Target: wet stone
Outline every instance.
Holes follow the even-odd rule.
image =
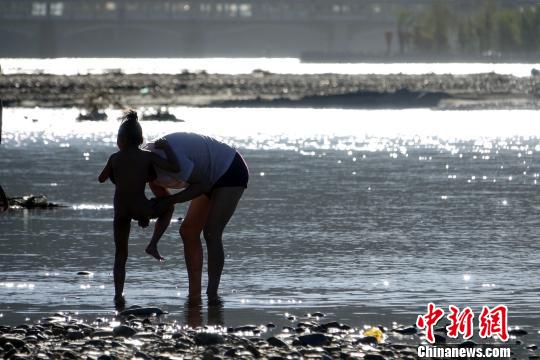
[[[93,275],[93,273],[89,271],[81,271],[77,272],[77,275],[82,276],[89,276]]]
[[[220,344],[224,342],[223,336],[219,335],[220,334],[208,333],[197,333],[194,338],[195,338],[195,343],[198,345],[204,345],[202,346]]]
[[[289,346],[283,341],[282,340],[275,337],[271,337],[267,339],[268,344],[275,347],[280,347],[284,348]]]
[[[25,342],[22,340],[18,338],[12,337],[0,337],[0,346],[1,346],[5,348],[7,347],[5,345],[8,343],[15,347],[15,348],[19,348],[25,345]]]
[[[509,335],[518,336],[523,336],[528,334],[529,333],[525,330],[521,329],[511,329],[513,330],[509,330],[508,333]]]
[[[472,348],[477,346],[477,343],[471,340],[466,340],[456,346],[459,348]]]
[[[298,341],[301,345],[318,346],[329,344],[330,340],[326,335],[318,333],[314,333],[316,334],[311,334],[300,336],[298,339]]]
[[[386,359],[383,355],[377,354],[365,354],[364,359],[365,360],[384,360]]]
[[[159,308],[155,307],[136,307],[134,308],[130,308],[123,311],[119,314],[122,316],[128,317],[129,315],[140,316],[158,316],[164,314],[165,312]]]
[[[79,354],[71,350],[65,350],[64,352],[63,350],[62,356],[63,358],[72,359],[77,359],[79,358]]]
[[[113,336],[118,337],[130,337],[136,334],[137,331],[127,326],[123,325],[118,325],[120,326],[115,327],[112,332]]]
[[[113,332],[111,331],[104,330],[102,331],[96,331],[91,334],[92,337],[108,337],[113,336]]]
[[[7,351],[4,356],[4,359],[8,359],[17,353],[17,350],[16,349],[12,349],[8,351]]]
[[[151,360],[152,358],[150,356],[143,352],[139,351],[135,353],[135,357],[138,358],[140,358],[144,360]]]
[[[365,344],[376,344],[378,343],[377,338],[376,338],[373,336],[365,336],[367,337],[360,338],[358,341],[358,343]]]
[[[408,327],[404,327],[392,329],[392,331],[403,335],[412,335],[417,333],[417,328],[412,326]]]
[[[94,340],[90,340],[85,343],[86,346],[100,347],[104,347],[106,344],[107,343],[103,340],[97,339],[92,339]]]
[[[67,335],[66,333],[66,338],[70,340],[79,340],[84,338],[85,336],[85,334],[83,332],[79,331],[68,331]]]
[[[435,344],[442,344],[446,343],[446,338],[443,336],[438,334],[434,334]]]
[[[259,329],[258,328],[258,327],[254,325],[244,325],[242,326],[237,327],[233,330],[236,332],[252,332]]]
[[[320,325],[320,327],[324,329],[325,331],[331,328],[339,329],[341,328],[341,324],[338,322],[334,321],[332,322],[328,322]]]

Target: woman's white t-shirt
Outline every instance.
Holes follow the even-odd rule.
[[[169,188],[184,188],[190,183],[202,184],[211,187],[227,170],[233,161],[236,154],[235,149],[213,138],[206,136],[193,133],[178,132],[163,136],[167,141],[178,160],[180,168],[180,172],[174,173],[168,172],[156,167],[157,178],[155,182],[160,185]],[[165,158],[167,158],[163,150],[155,149],[153,142],[149,142],[145,148]]]

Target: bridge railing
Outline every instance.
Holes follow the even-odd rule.
[[[63,20],[134,19],[138,20],[145,19],[226,20],[234,19],[239,21],[246,20],[355,20],[362,21],[393,20],[400,9],[420,10],[432,4],[434,0],[273,0],[83,0],[0,0],[0,19],[18,19],[31,20],[48,19]],[[519,6],[536,5],[538,0],[498,0],[502,6]],[[470,8],[471,0],[445,0],[449,6]]]
[[[315,20],[354,19],[358,20],[378,18],[393,18],[398,7],[402,7],[399,0],[271,0],[141,0],[0,0],[0,19],[13,19],[36,20],[50,18],[55,20],[134,19],[150,19],[231,20]],[[415,0],[423,3],[427,0]]]

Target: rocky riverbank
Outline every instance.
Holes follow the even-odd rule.
[[[272,324],[239,326],[234,328],[218,325],[192,328],[156,315],[162,312],[156,308],[132,308],[112,318],[99,318],[90,322],[69,313],[58,313],[31,324],[16,326],[0,326],[0,355],[5,359],[76,359],[80,358],[105,360],[134,358],[143,359],[220,359],[224,358],[247,359],[356,359],[373,360],[396,359],[418,359],[417,346],[422,343],[423,336],[412,326],[400,326],[390,329],[380,326],[366,326],[358,328],[332,321],[326,321],[323,313],[306,314],[303,318],[292,317],[290,325],[279,329]],[[540,353],[535,345],[514,338],[502,346],[512,348],[513,358],[526,359],[537,359]],[[471,341],[448,344],[443,328],[436,330],[437,347],[480,348],[486,347]],[[518,335],[524,340],[526,332]]]
[[[176,75],[158,74],[134,74],[128,75],[117,72],[98,75],[80,75],[68,76],[44,74],[26,74],[0,75],[0,97],[6,106],[35,107],[78,107],[83,108],[98,107],[181,106],[236,106],[342,108],[401,108],[422,107],[442,109],[537,109],[540,95],[540,76],[520,77],[492,73],[469,75],[439,75],[435,74],[415,75],[348,75],[328,74],[306,75],[274,74],[259,70],[249,74],[231,75],[184,72]]]

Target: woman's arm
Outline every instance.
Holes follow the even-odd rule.
[[[98,178],[99,182],[102,183],[106,181],[111,175],[112,171],[112,166],[111,161],[112,155],[110,156],[107,162],[107,163],[101,173]]]
[[[166,171],[175,173],[180,171],[180,167],[176,156],[172,150],[170,146],[166,140],[162,138],[155,142],[155,149],[161,149],[165,152],[167,159],[164,159],[158,155],[152,152],[150,153],[152,163],[157,166]]]
[[[154,198],[153,200],[156,202],[154,206],[157,213],[165,212],[169,208],[175,204],[189,201],[209,191],[209,187],[199,184],[190,184],[187,188],[175,194],[163,197]]]

